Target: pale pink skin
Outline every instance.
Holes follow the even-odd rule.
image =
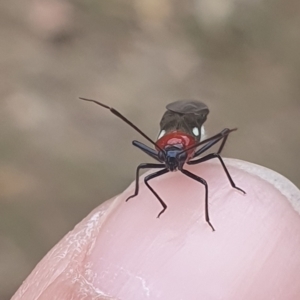
[[[213,232],[204,219],[204,186],[178,172],[169,173],[152,181],[152,185],[169,206],[159,219],[155,218],[161,209],[160,204],[141,181],[140,195],[125,203],[125,199],[135,190],[133,184],[123,193],[95,209],[54,247],[35,268],[19,289],[12,299],[98,299],[142,300],[147,299],[181,300],[217,300],[221,299],[240,300],[300,300],[300,192],[294,185],[277,173],[256,165],[235,160],[225,160],[236,185],[248,192],[244,195],[231,187],[220,165],[217,160],[186,168],[207,180],[209,187],[209,209],[211,221],[217,231]]]

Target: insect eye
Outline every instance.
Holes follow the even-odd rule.
[[[159,151],[158,153],[158,157],[160,160],[161,161],[165,161],[166,159],[165,153],[163,151]]]
[[[180,159],[178,160],[184,162],[187,158],[187,153],[185,152],[181,153],[180,153],[177,158]]]

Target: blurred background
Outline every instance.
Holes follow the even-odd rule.
[[[83,1],[51,0],[0,0],[0,91],[1,95],[0,110],[0,299],[9,299],[40,259],[79,221],[103,201],[121,192],[133,181],[136,166],[141,162],[150,162],[149,158],[130,145],[133,139],[145,140],[107,111],[93,104],[78,100],[79,96],[97,99],[115,107],[155,139],[159,128],[159,122],[167,104],[178,99],[198,99],[204,101],[211,109],[205,126],[210,136],[227,127],[239,127],[238,131],[231,134],[223,155],[261,164],[283,174],[299,186],[300,178],[299,164],[300,88],[300,2],[295,0],[266,1],[262,0],[192,0],[182,1],[160,0],[87,0]]]

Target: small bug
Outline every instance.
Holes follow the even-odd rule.
[[[138,195],[139,191],[139,170],[148,168],[161,169],[145,177],[144,180],[145,184],[158,200],[163,208],[159,213],[158,217],[166,210],[167,206],[157,193],[149,184],[150,180],[167,173],[179,170],[185,175],[204,185],[205,189],[205,219],[213,231],[216,231],[210,221],[208,206],[208,186],[206,181],[202,178],[183,168],[185,164],[192,165],[201,163],[214,158],[218,158],[232,187],[240,191],[245,194],[245,191],[236,186],[230,175],[220,154],[223,149],[229,134],[238,128],[230,129],[226,128],[219,133],[207,139],[201,140],[201,136],[204,132],[203,125],[206,120],[209,110],[207,106],[202,102],[193,100],[181,100],[171,103],[166,106],[167,111],[164,114],[160,123],[160,131],[156,143],[135,125],[115,109],[99,102],[95,100],[80,97],[81,100],[93,102],[109,110],[142,135],[147,140],[154,145],[154,149],[138,141],[134,140],[132,144],[160,163],[142,163],[136,168],[135,190],[134,194],[127,198],[126,201]],[[220,141],[222,141],[220,146],[217,152],[208,154],[200,158],[198,157]]]

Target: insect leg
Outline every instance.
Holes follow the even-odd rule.
[[[193,149],[197,148],[202,145],[205,145],[211,141],[220,140],[218,139],[225,137],[223,136],[227,135],[232,132],[237,130],[237,128],[230,129],[226,128],[219,133],[211,137],[201,141],[191,146],[186,148],[180,152],[180,154],[184,152],[186,152]],[[221,150],[223,149],[219,149],[219,151]],[[200,151],[200,150],[201,149],[197,150]]]
[[[214,145],[223,139],[222,143],[221,144],[217,153],[221,153],[226,142],[229,134],[232,131],[227,128],[223,130],[222,130],[218,136],[215,139],[211,140],[205,145],[196,151],[193,157],[196,157],[200,155],[204,152],[211,148]],[[191,160],[188,164],[194,164]]]
[[[229,133],[224,136],[221,144],[218,151],[217,152],[219,155],[221,153],[224,147],[227,140],[228,136],[230,132],[227,132]]]
[[[214,158],[218,158],[225,172],[230,183],[232,187],[240,191],[245,194],[246,194],[246,192],[240,188],[236,186],[225,164],[222,158],[219,153],[212,153],[210,154],[209,154],[204,157],[198,159],[194,161],[193,160],[193,164],[196,164],[201,163]]]
[[[158,171],[145,177],[144,180],[145,183],[150,190],[155,196],[161,204],[163,207],[162,211],[158,214],[157,218],[159,218],[162,213],[166,210],[167,206],[164,202],[155,191],[149,184],[148,181],[152,179],[162,175],[169,172],[169,170],[168,169],[164,169],[159,171]]]
[[[135,190],[134,194],[130,196],[126,199],[126,202],[130,199],[138,195],[139,189],[139,173],[140,169],[151,168],[163,168],[166,166],[163,164],[145,163],[143,163],[139,165],[136,170],[136,177],[135,184],[136,182]]]
[[[203,184],[205,188],[205,219],[206,221],[212,229],[214,232],[215,230],[213,226],[210,221],[209,217],[208,200],[208,186],[206,181],[202,178],[184,169],[181,169],[181,172],[187,176]]]
[[[144,144],[138,141],[134,140],[133,142],[132,140],[132,144],[136,147],[138,148],[151,157],[159,162],[163,162],[159,159],[158,155],[158,151],[152,148],[151,148]]]

